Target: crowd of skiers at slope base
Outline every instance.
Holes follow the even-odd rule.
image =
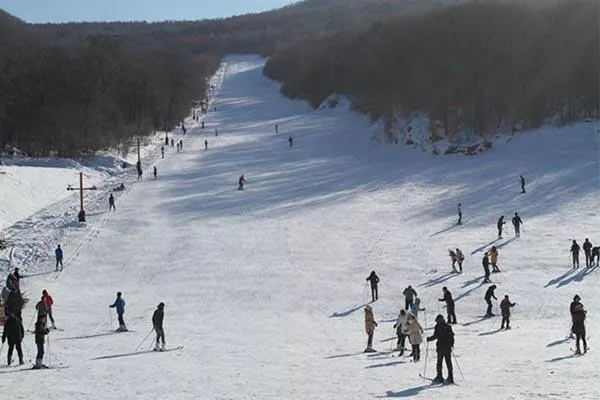
[[[422,335],[424,331],[418,320],[419,311],[424,311],[416,290],[410,285],[402,291],[405,298],[405,308],[401,310],[394,326],[397,336],[397,349],[403,355],[405,347],[405,343],[407,336],[412,347],[413,362],[418,362],[420,358],[420,345],[423,340]],[[454,298],[447,287],[442,287],[443,296],[437,300],[446,302],[447,322],[441,314],[436,317],[436,327],[433,335],[427,338],[427,341],[437,340],[437,374],[434,382],[442,382],[442,364],[445,360],[448,370],[447,383],[453,383],[452,366],[450,355],[454,342],[453,332],[451,326],[457,323]],[[570,312],[572,319],[572,334],[576,335],[577,349],[576,354],[581,354],[579,342],[583,341],[583,353],[587,351],[586,335],[584,322],[586,313],[580,301],[580,297],[576,295],[570,307]],[[372,346],[374,330],[377,325],[375,320],[372,307],[368,304],[365,308],[365,328],[367,335],[367,347],[364,352],[375,352]],[[517,303],[511,302],[509,296],[505,295],[500,305],[502,319],[500,329],[510,330],[511,309]],[[485,318],[494,317],[492,310],[493,306],[492,299],[497,300],[495,295],[496,285],[490,285],[485,293],[484,298],[487,306]],[[373,270],[366,279],[371,285],[372,302],[378,301],[378,284],[381,280]]]

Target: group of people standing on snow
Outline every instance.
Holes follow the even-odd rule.
[[[582,247],[585,255],[586,267],[588,268],[599,265],[600,259],[600,246],[593,246],[587,237],[581,247],[580,247],[576,240],[573,240],[571,245],[570,252],[572,256],[573,268],[575,269],[579,268],[579,254]]]
[[[516,211],[512,219],[512,224],[514,229],[515,235],[516,238],[520,237],[521,226],[523,225],[523,222],[521,218]],[[504,219],[504,215],[501,215],[497,221],[498,239],[502,239],[503,229],[503,228],[506,223]]]

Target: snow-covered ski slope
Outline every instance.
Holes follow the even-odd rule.
[[[372,129],[367,119],[343,109],[312,111],[305,103],[284,98],[278,92],[278,85],[260,75],[264,60],[253,56],[230,56],[214,79],[216,112],[210,107],[204,131],[190,119],[182,153],[169,148],[164,160],[151,151],[143,165],[157,164],[160,178],[153,180],[147,170],[143,182],[131,184],[117,200],[115,213],[90,215],[86,227],[67,223],[74,215],[56,215],[64,222],[61,242],[66,255],[65,271],[55,275],[50,257],[28,266],[24,273],[43,273],[22,283],[34,295],[46,287],[54,297],[57,325],[65,330],[50,333],[49,362],[70,365],[69,369],[14,373],[12,369],[0,369],[0,382],[6,398],[99,399],[371,399],[391,397],[485,399],[600,399],[595,338],[599,325],[598,269],[570,271],[570,239],[600,241],[598,202],[600,192],[598,125],[588,124],[516,135],[510,142],[497,142],[491,152],[475,156],[430,156],[397,146],[380,146],[370,141]],[[437,300],[446,285],[457,300],[456,356],[465,379],[455,365],[456,386],[434,387],[419,377],[427,362],[426,376],[435,376],[435,346],[422,345],[421,363],[392,356],[393,323],[404,300],[400,292],[411,283],[428,309],[419,316],[430,335],[435,315],[445,311]],[[484,319],[481,257],[492,244],[500,250],[497,298],[509,294],[514,302],[512,330],[499,332],[500,318]],[[588,310],[587,324],[593,350],[581,359],[570,356],[568,305],[577,292]],[[167,347],[186,345],[182,350],[162,354],[135,352],[151,328],[151,312],[164,301]],[[370,300],[365,280],[371,269],[380,275],[380,299],[372,305],[378,325],[373,343],[378,353],[363,354],[366,343],[362,307]],[[495,222],[501,214],[509,220],[516,210],[525,222],[521,238],[515,240],[509,224],[503,240],[496,240]],[[118,290],[127,302],[125,321],[134,332],[115,334],[116,316],[108,312]],[[449,275],[448,248],[461,247],[467,258],[463,275]],[[34,335],[26,335],[27,358],[35,358]],[[456,226],[456,203],[463,203],[464,225]],[[519,194],[518,174],[528,179],[527,194]],[[248,181],[244,192],[235,190],[241,173]],[[26,324],[34,313],[31,303],[23,314]],[[148,350],[153,334],[138,350]],[[294,148],[288,147],[288,136],[294,136]]]

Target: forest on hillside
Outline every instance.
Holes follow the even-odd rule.
[[[400,16],[385,22],[340,33],[327,38],[299,43],[273,55],[268,61],[264,73],[271,78],[282,82],[282,92],[289,97],[305,99],[316,107],[334,92],[351,98],[355,107],[373,118],[392,118],[396,114],[422,112],[438,123],[445,134],[452,139],[465,132],[481,136],[537,126],[546,122],[561,124],[600,116],[599,94],[600,56],[600,0],[574,0],[562,2],[540,9],[517,3],[477,2],[440,9],[424,15]]]

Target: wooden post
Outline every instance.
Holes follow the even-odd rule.
[[[80,194],[80,210],[78,214],[78,219],[81,223],[86,221],[85,217],[85,213],[83,205],[83,194],[84,190],[97,190],[96,186],[93,186],[88,188],[84,188],[83,185],[83,173],[81,172],[79,173],[80,181],[80,185],[79,189],[73,188],[70,184],[67,188],[67,190],[79,190]]]
[[[139,163],[141,159],[140,156],[140,140],[138,137],[137,142],[137,151],[138,161]]]

